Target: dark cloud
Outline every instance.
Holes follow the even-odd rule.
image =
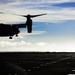
[[[20,0],[21,2],[25,2],[30,4],[31,2],[31,4],[35,3],[35,4],[44,2],[48,3],[48,1],[44,0]]]
[[[4,12],[0,11],[0,14],[4,14]]]
[[[64,7],[75,7],[75,2],[67,2],[65,3],[55,4],[52,6]]]
[[[0,0],[0,4],[11,3],[9,2],[14,2],[16,0]]]

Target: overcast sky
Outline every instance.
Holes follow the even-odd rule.
[[[25,27],[24,29],[20,29],[21,31],[21,32],[18,37],[13,36],[13,39],[11,40],[10,41],[9,37],[0,37],[0,52],[12,52],[17,51],[15,52],[20,52],[37,51],[35,52],[40,51],[48,52],[46,51],[53,52],[64,52],[62,51],[69,52],[75,52],[75,0],[0,0],[0,23],[10,24],[15,23],[17,24],[21,23],[25,23],[26,20],[27,19],[20,16],[14,15],[16,14],[23,15],[32,14],[37,15],[35,14],[40,14],[47,13],[47,15],[42,16],[34,18],[33,19],[33,32],[30,34],[27,33]]]

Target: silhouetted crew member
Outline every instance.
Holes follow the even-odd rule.
[[[26,24],[28,33],[31,33],[32,31],[32,19],[31,19],[29,14],[26,16],[27,18]]]

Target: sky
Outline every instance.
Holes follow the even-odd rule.
[[[13,39],[9,39],[9,37],[0,37],[0,52],[75,52],[75,0],[0,0],[0,23],[9,24],[17,24],[24,23],[26,22],[26,18],[19,16],[18,15],[26,15],[29,14],[34,15],[46,13],[47,15],[37,17],[32,19],[33,21],[33,30],[31,34],[27,33],[27,29],[26,28],[20,29],[20,33],[21,32],[18,37],[13,36]],[[16,15],[14,14],[19,14],[17,15]]]

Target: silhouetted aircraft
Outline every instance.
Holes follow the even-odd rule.
[[[16,35],[16,38],[20,32],[19,28],[27,28],[27,32],[30,33],[32,33],[32,19],[30,18],[39,17],[37,16],[47,15],[45,14],[33,15],[27,14],[29,15],[17,15],[20,16],[28,18],[27,19],[26,23],[24,24],[5,24],[1,23],[0,26],[0,36],[3,37],[8,37],[9,35],[9,39],[12,39],[12,36]]]

